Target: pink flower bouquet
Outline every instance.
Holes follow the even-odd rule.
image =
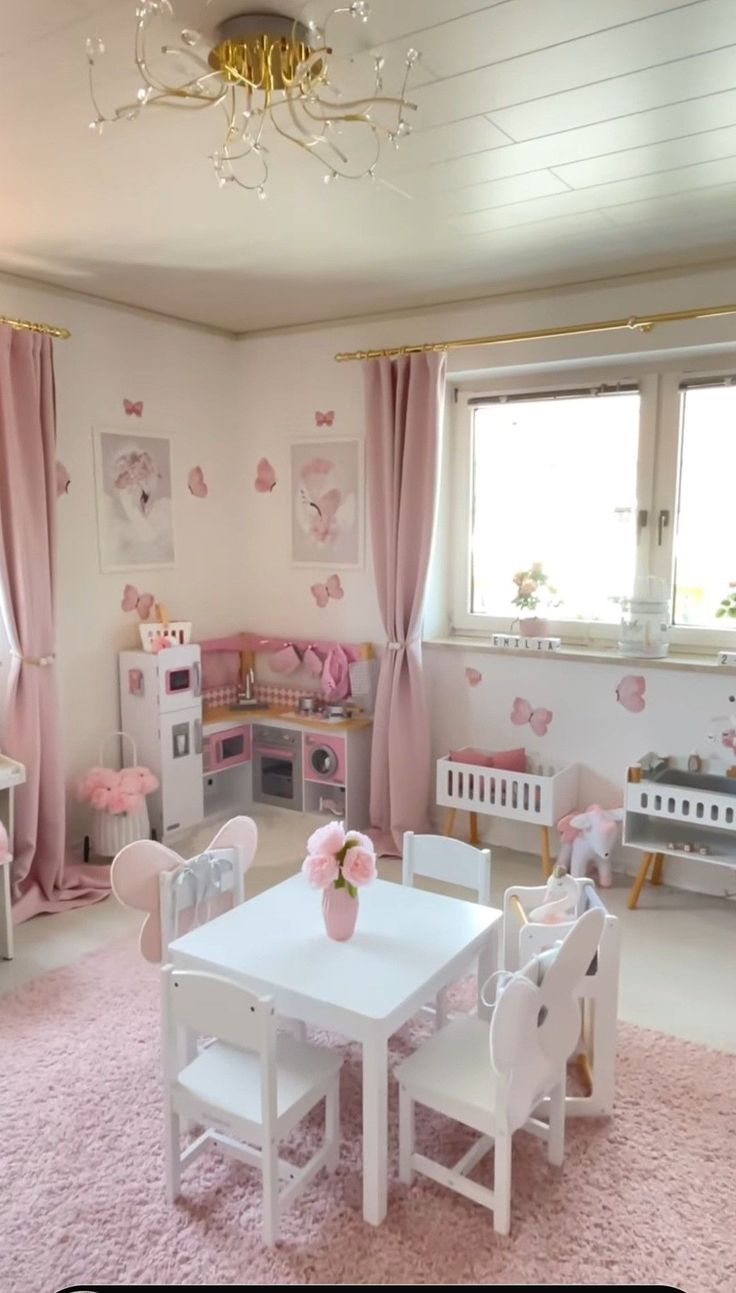
[[[369,883],[377,877],[375,850],[369,837],[356,831],[345,832],[343,822],[331,822],[312,833],[307,844],[307,855],[302,865],[302,871],[311,885],[316,888],[325,889],[332,884],[335,889],[347,888],[351,897],[357,897],[357,889]]]

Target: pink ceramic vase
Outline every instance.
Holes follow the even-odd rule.
[[[352,897],[346,885],[337,889],[333,883],[323,890],[322,901],[323,914],[326,931],[329,937],[337,941],[345,941],[351,938],[354,932],[358,913],[358,896]]]
[[[534,616],[520,619],[519,623],[521,635],[527,637],[544,637],[548,635],[548,620]]]

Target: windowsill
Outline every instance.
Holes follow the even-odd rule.
[[[717,672],[727,676],[736,675],[736,666],[719,665],[717,649],[711,654],[700,654],[671,650],[669,656],[657,658],[642,658],[623,654],[615,647],[601,643],[594,646],[579,644],[568,644],[555,651],[538,652],[520,648],[493,646],[485,636],[455,634],[451,636],[423,639],[423,646],[429,648],[451,648],[484,652],[489,654],[549,662],[557,660],[607,664],[618,663],[641,669],[659,669],[698,672]]]

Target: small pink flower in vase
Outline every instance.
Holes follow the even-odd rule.
[[[328,936],[337,941],[346,941],[353,936],[358,912],[358,889],[374,880],[377,874],[375,853],[371,840],[357,831],[345,831],[343,822],[331,822],[317,830],[310,836],[307,846],[308,852],[301,869],[311,885],[322,890],[323,917]]]

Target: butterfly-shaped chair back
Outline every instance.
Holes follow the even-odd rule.
[[[568,931],[561,944],[532,959],[500,989],[490,1025],[490,1057],[497,1084],[496,1117],[511,1133],[525,1124],[542,1098],[564,1079],[565,1064],[577,1045],[580,1033],[580,1009],[577,995],[579,986],[595,955],[603,932],[605,919],[603,909],[594,907],[583,913]]]
[[[172,939],[244,900],[244,877],[253,860],[257,845],[257,828],[252,819],[242,816],[230,820],[219,831],[206,850],[187,861],[158,841],[142,840],[128,845],[117,854],[112,864],[111,881],[114,894],[123,905],[146,913],[139,939],[140,952],[151,963],[161,963],[164,951]]]

